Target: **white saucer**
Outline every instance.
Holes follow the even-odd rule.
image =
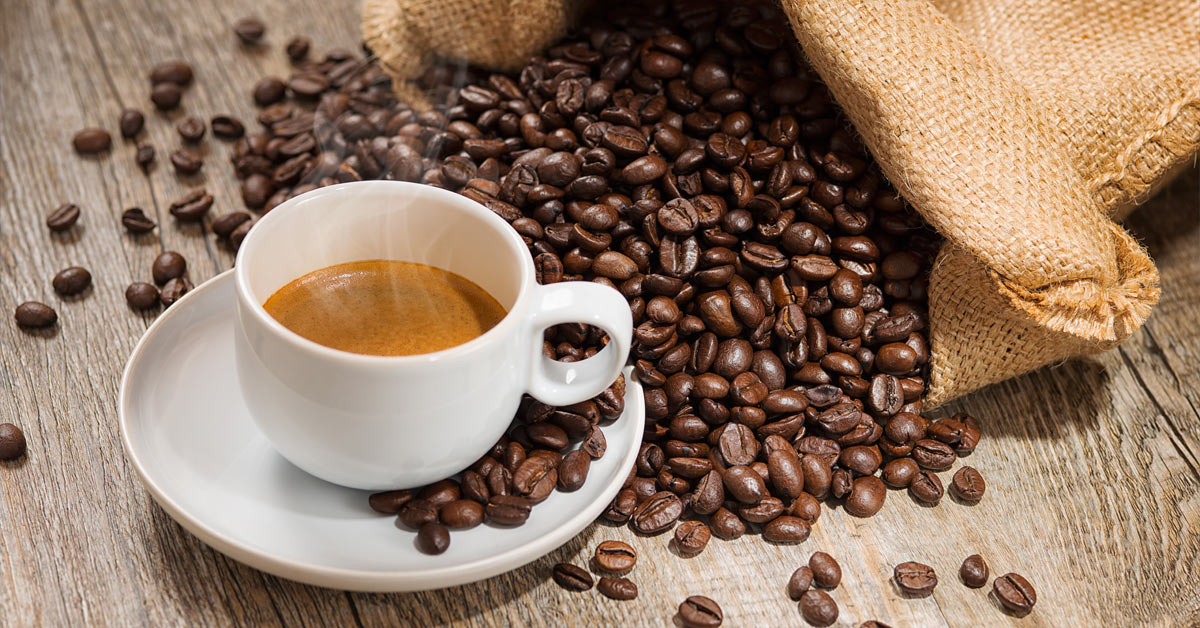
[[[415,533],[395,527],[394,517],[376,514],[367,506],[368,493],[326,483],[296,468],[279,455],[257,430],[240,396],[234,365],[235,300],[233,275],[228,271],[204,283],[163,313],[140,340],[125,369],[120,392],[120,425],[126,453],[153,497],[171,517],[208,545],[241,562],[279,576],[319,586],[362,591],[405,591],[433,589],[481,580],[524,565],[556,549],[594,521],[619,490],[635,460],[644,423],[644,395],[627,368],[626,412],[603,430],[608,444],[606,455],[592,464],[585,486],[573,493],[556,493],[534,508],[526,524],[506,529],[482,525],[470,530],[452,531],[450,548],[441,556],[422,555],[413,545]]]

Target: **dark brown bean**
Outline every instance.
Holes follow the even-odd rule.
[[[45,221],[47,226],[51,231],[58,232],[63,232],[68,230],[75,225],[80,216],[80,209],[75,203],[67,203],[57,207],[47,216]]]
[[[371,494],[368,501],[370,507],[377,512],[384,514],[394,515],[399,513],[400,509],[414,498],[414,493],[410,490],[395,490]]]
[[[27,444],[26,439],[22,431],[16,426],[10,423],[2,423],[0,426],[0,460],[15,460],[26,454]]]
[[[705,596],[693,595],[684,600],[679,607],[679,616],[685,628],[715,628],[721,625],[723,618],[723,613],[719,605],[713,600]]]
[[[794,600],[798,600],[809,590],[813,583],[814,579],[814,573],[808,565],[797,568],[789,578],[786,589],[789,597]]]
[[[73,266],[63,270],[56,274],[52,281],[52,287],[60,296],[67,297],[78,295],[88,288],[92,282],[92,277],[89,271],[81,267]]]
[[[19,326],[27,328],[43,328],[51,326],[57,322],[58,318],[57,314],[54,309],[49,306],[39,302],[25,302],[17,306],[14,315],[16,321]]]
[[[832,625],[837,619],[839,612],[836,602],[826,592],[816,589],[811,589],[802,595],[799,606],[803,617],[807,623],[814,626],[823,627]]]
[[[933,568],[927,565],[909,560],[894,567],[893,578],[896,585],[903,593],[913,596],[928,596],[936,586],[938,582],[936,574]]]
[[[959,571],[960,577],[965,585],[971,588],[981,588],[987,583],[989,575],[989,569],[987,564],[981,556],[977,554],[973,554],[964,559]]]
[[[1031,584],[1021,575],[1014,573],[1008,573],[996,579],[993,584],[993,593],[996,598],[1006,609],[1019,616],[1024,616],[1031,611],[1037,600],[1036,592]]]
[[[584,569],[569,563],[559,563],[554,566],[552,573],[552,577],[559,586],[569,591],[576,592],[580,592],[588,590],[593,587],[593,580],[590,574]]]
[[[980,501],[985,493],[986,485],[983,477],[975,468],[968,466],[963,466],[953,475],[950,490],[953,495],[964,501],[974,503]]]
[[[129,285],[125,292],[125,297],[127,302],[130,307],[136,310],[144,310],[152,308],[159,304],[159,289],[152,284],[140,282],[136,282]]]
[[[638,594],[638,589],[635,583],[628,579],[623,577],[618,577],[602,576],[597,585],[597,590],[603,595],[611,599],[623,601],[636,599]]]
[[[424,553],[435,555],[444,553],[450,544],[450,536],[447,527],[437,522],[429,522],[420,526],[415,541],[416,548]]]

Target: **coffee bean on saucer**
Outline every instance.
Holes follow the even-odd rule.
[[[802,616],[806,622],[813,626],[824,627],[832,625],[837,619],[839,612],[837,604],[829,594],[819,589],[811,589],[802,595],[799,605]]]
[[[615,600],[624,601],[636,599],[638,595],[638,589],[636,584],[627,578],[623,577],[602,576],[597,585],[597,589],[600,593],[609,598]]]
[[[675,543],[680,552],[689,555],[694,555],[704,550],[711,538],[711,531],[707,525],[700,521],[692,520],[682,521],[675,529],[674,534]]]
[[[913,561],[909,561],[897,565],[894,569],[893,579],[897,587],[903,592],[909,595],[924,596],[932,592],[938,582],[936,574],[933,568],[927,565]]]
[[[15,320],[19,326],[29,328],[42,328],[52,326],[57,322],[58,318],[57,314],[54,309],[49,306],[39,302],[31,302],[20,303],[15,310]]]
[[[208,212],[213,203],[213,197],[203,188],[196,188],[169,204],[169,210],[171,214],[181,221],[187,222],[198,221]]]
[[[692,595],[685,599],[679,606],[678,610],[680,619],[686,628],[715,628],[721,625],[723,618],[723,613],[719,605],[713,599],[700,595]]]
[[[135,163],[144,171],[148,171],[155,160],[156,153],[154,147],[148,144],[139,144],[136,149],[135,156]]]
[[[146,310],[155,307],[159,302],[159,291],[157,287],[152,284],[141,282],[136,282],[131,284],[126,288],[125,295],[126,300],[129,306],[136,310]]]
[[[194,143],[202,139],[206,131],[205,123],[199,118],[195,116],[188,116],[178,121],[176,125],[176,130],[184,141]]]
[[[241,121],[229,115],[217,115],[212,118],[210,122],[214,136],[224,140],[235,140],[245,136],[245,127]]]
[[[523,524],[528,518],[532,505],[530,498],[513,495],[493,495],[489,500],[485,508],[485,513],[488,521],[501,525],[512,526]]]
[[[81,267],[73,266],[63,270],[56,274],[52,280],[52,286],[56,293],[64,297],[68,297],[77,295],[87,289],[92,284],[92,277],[89,271]]]
[[[2,423],[0,426],[0,460],[11,460],[16,459],[22,456],[26,453],[26,440],[22,431],[17,427],[10,423]]]
[[[174,151],[170,154],[170,160],[177,174],[184,175],[191,175],[197,173],[202,168],[204,161],[201,155],[189,149],[181,148]]]
[[[606,571],[614,573],[624,573],[629,571],[635,566],[637,559],[637,553],[632,547],[621,541],[610,540],[602,542],[597,546],[594,552],[594,558],[597,566]]]
[[[178,84],[171,82],[162,82],[154,85],[151,92],[151,100],[155,107],[161,111],[168,111],[178,107],[182,98],[182,89]]]
[[[1014,573],[1008,573],[996,579],[993,583],[993,592],[998,601],[1008,610],[1019,616],[1023,616],[1031,611],[1037,600],[1036,592],[1031,584],[1021,575]]]
[[[157,64],[153,67],[150,74],[150,79],[152,84],[166,83],[173,83],[180,86],[186,86],[192,82],[193,78],[193,71],[191,66],[185,62],[181,61],[168,61]]]
[[[468,499],[458,499],[441,506],[439,517],[442,523],[451,529],[468,529],[477,526],[483,522],[484,516],[484,505],[476,501]]]
[[[147,216],[141,208],[135,207],[126,210],[122,213],[121,220],[122,224],[128,233],[136,235],[144,234],[150,232],[156,227],[156,223]]]
[[[960,567],[960,577],[965,585],[971,588],[979,588],[983,586],[987,583],[989,575],[989,570],[988,566],[982,557],[978,554],[974,554],[969,556],[965,559]]]
[[[75,203],[66,203],[57,207],[47,216],[45,221],[48,228],[56,232],[62,232],[68,230],[75,225],[80,216],[80,209]]]
[[[286,54],[294,62],[302,61],[308,57],[311,44],[310,40],[306,37],[300,36],[296,36],[289,40],[285,47]]]
[[[265,25],[261,20],[251,17],[246,17],[235,22],[233,27],[236,34],[243,44],[251,45],[256,44],[261,40],[265,32]]]
[[[837,587],[841,580],[842,574],[839,564],[832,556],[824,552],[817,551],[810,557],[808,565],[812,572],[813,576],[813,581],[817,586],[828,589],[832,589]]]
[[[812,585],[814,578],[814,574],[809,566],[801,566],[795,570],[789,579],[787,586],[787,592],[789,597],[794,600],[799,600],[804,593],[807,592]]]
[[[76,152],[82,155],[89,155],[101,153],[109,150],[111,146],[111,136],[107,131],[97,128],[87,128],[76,133],[73,139],[73,145]]]
[[[162,287],[160,294],[160,301],[165,306],[170,306],[193,288],[191,282],[185,277],[176,277],[166,282]]]
[[[187,266],[186,259],[180,254],[174,251],[164,251],[157,256],[152,264],[152,275],[156,284],[162,285],[169,280],[181,276],[186,272]]]
[[[569,591],[576,592],[581,592],[591,589],[593,585],[593,580],[590,574],[585,570],[575,565],[568,563],[558,563],[553,567],[552,577],[559,586]]]
[[[431,522],[422,525],[418,531],[415,541],[416,548],[424,553],[435,555],[444,553],[450,544],[450,536],[448,528],[440,523]]]
[[[953,475],[950,490],[953,494],[962,500],[973,503],[980,501],[984,495],[986,484],[982,476],[975,468],[968,466],[963,466]]]
[[[410,490],[394,490],[375,493],[370,496],[368,500],[369,506],[374,510],[382,514],[397,514],[402,507],[414,498],[414,493]]]
[[[143,130],[145,121],[143,113],[136,109],[124,109],[121,113],[119,119],[119,127],[122,137],[129,139],[133,139]]]

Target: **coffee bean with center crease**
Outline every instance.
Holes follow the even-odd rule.
[[[75,203],[67,203],[57,207],[47,216],[45,221],[48,228],[55,232],[63,232],[68,230],[75,225],[80,216],[80,209]]]
[[[683,512],[683,504],[675,494],[667,491],[662,491],[655,494],[640,505],[633,513],[630,520],[631,527],[636,531],[643,534],[656,534],[670,528],[679,518]]]
[[[988,566],[982,557],[976,553],[965,558],[959,570],[960,577],[965,585],[971,588],[981,588],[987,583],[989,572]]]
[[[213,204],[213,197],[203,188],[196,188],[169,204],[169,210],[171,214],[181,221],[188,222],[201,220]]]
[[[949,469],[956,458],[953,448],[939,441],[931,439],[920,439],[914,445],[911,456],[923,469],[938,471]]]
[[[111,136],[107,131],[97,128],[86,128],[75,134],[73,138],[73,146],[76,152],[82,155],[91,155],[108,151],[111,146]]]
[[[178,107],[182,98],[182,89],[178,84],[171,82],[163,82],[153,85],[150,98],[155,107],[161,111],[168,111]]]
[[[119,127],[122,137],[129,139],[135,138],[143,129],[145,120],[142,112],[135,109],[124,109],[121,113],[119,119]]]
[[[816,589],[811,589],[802,595],[799,606],[802,615],[806,622],[813,626],[823,627],[832,625],[837,619],[839,612],[837,604],[827,592]]]
[[[67,297],[78,295],[89,287],[92,282],[92,277],[89,271],[81,267],[75,266],[64,269],[56,274],[52,281],[52,287],[60,296]]]
[[[238,20],[234,23],[233,28],[236,35],[243,44],[250,45],[257,44],[262,38],[265,32],[265,26],[261,20],[251,17],[247,17]]]
[[[993,584],[993,593],[998,601],[1008,610],[1019,616],[1024,616],[1031,611],[1037,600],[1036,592],[1031,584],[1021,575],[1014,573],[1008,573],[996,579]]]
[[[450,536],[447,527],[439,523],[434,522],[430,522],[422,525],[418,531],[414,542],[418,550],[427,554],[437,555],[445,552],[450,543]]]
[[[156,227],[156,223],[147,216],[141,208],[134,207],[126,210],[122,213],[121,222],[128,233],[138,235],[148,233]]]
[[[222,215],[213,220],[211,227],[215,235],[222,238],[229,238],[236,229],[244,223],[251,220],[252,216],[245,212],[236,211]]]
[[[597,565],[606,571],[614,573],[624,573],[629,571],[635,566],[637,559],[637,553],[632,547],[622,541],[603,541],[597,546],[594,552],[594,558]]]
[[[704,550],[711,537],[711,532],[708,526],[701,521],[690,520],[681,522],[675,529],[674,538],[676,546],[682,554],[693,555]]]
[[[182,297],[194,287],[186,277],[177,277],[167,281],[161,288],[159,298],[161,303],[165,306],[169,306]]]
[[[245,127],[241,121],[229,115],[217,115],[212,118],[210,122],[214,136],[226,140],[235,140],[245,136]]]
[[[935,474],[929,471],[921,470],[912,478],[908,487],[910,495],[918,501],[928,505],[935,505],[940,501],[944,494],[944,489],[940,478]]]
[[[532,503],[528,498],[514,495],[493,495],[485,507],[485,513],[488,520],[500,525],[512,526],[523,524],[527,519],[530,513]]]
[[[204,136],[206,129],[204,122],[199,118],[195,116],[189,116],[179,120],[176,124],[176,129],[178,133],[185,142],[196,143]]]
[[[554,566],[552,573],[552,577],[557,584],[568,591],[577,592],[585,591],[591,589],[593,585],[593,580],[590,574],[585,570],[575,565],[568,563],[559,563]]]
[[[2,423],[0,426],[0,460],[13,460],[25,455],[27,446],[26,440],[22,431],[17,427],[10,423]]]
[[[719,605],[713,599],[700,595],[693,595],[684,600],[680,605],[678,611],[683,624],[686,628],[714,628],[721,625],[723,618],[723,613]]]
[[[414,493],[410,490],[394,490],[375,493],[370,496],[368,501],[369,505],[373,510],[382,514],[397,514],[401,508],[414,498]]]
[[[597,585],[597,590],[602,594],[610,599],[623,601],[636,599],[638,595],[638,589],[635,583],[627,578],[621,577],[602,576]]]
[[[30,301],[21,304],[16,307],[14,316],[16,321],[19,326],[29,328],[42,328],[52,326],[57,322],[58,318],[57,314],[54,309],[42,303]]]
[[[955,496],[964,501],[975,503],[982,499],[986,488],[986,484],[983,477],[974,467],[964,466],[953,475],[950,490]]]
[[[189,149],[181,148],[174,151],[170,154],[170,160],[177,174],[184,175],[192,175],[197,173],[202,168],[204,161],[201,155]]]
[[[927,565],[913,561],[909,561],[897,565],[894,569],[893,579],[897,587],[904,593],[911,596],[925,596],[931,593],[936,586],[938,581],[934,569]]]
[[[145,310],[155,307],[159,302],[159,291],[157,287],[152,284],[141,282],[136,282],[129,285],[125,292],[125,297],[127,302],[130,307],[136,310]]]

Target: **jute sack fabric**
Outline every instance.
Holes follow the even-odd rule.
[[[1200,139],[1200,3],[1190,0],[784,0],[782,4],[803,50],[898,190],[946,239],[930,277],[931,382],[924,401],[931,406],[1052,362],[1109,349],[1142,325],[1159,296],[1158,272],[1140,244],[1110,218],[1122,216],[1193,159]],[[562,35],[578,10],[575,3],[558,0],[365,0],[364,34],[368,44],[398,81],[403,97],[420,98],[404,81],[416,78],[436,55],[511,71]]]

